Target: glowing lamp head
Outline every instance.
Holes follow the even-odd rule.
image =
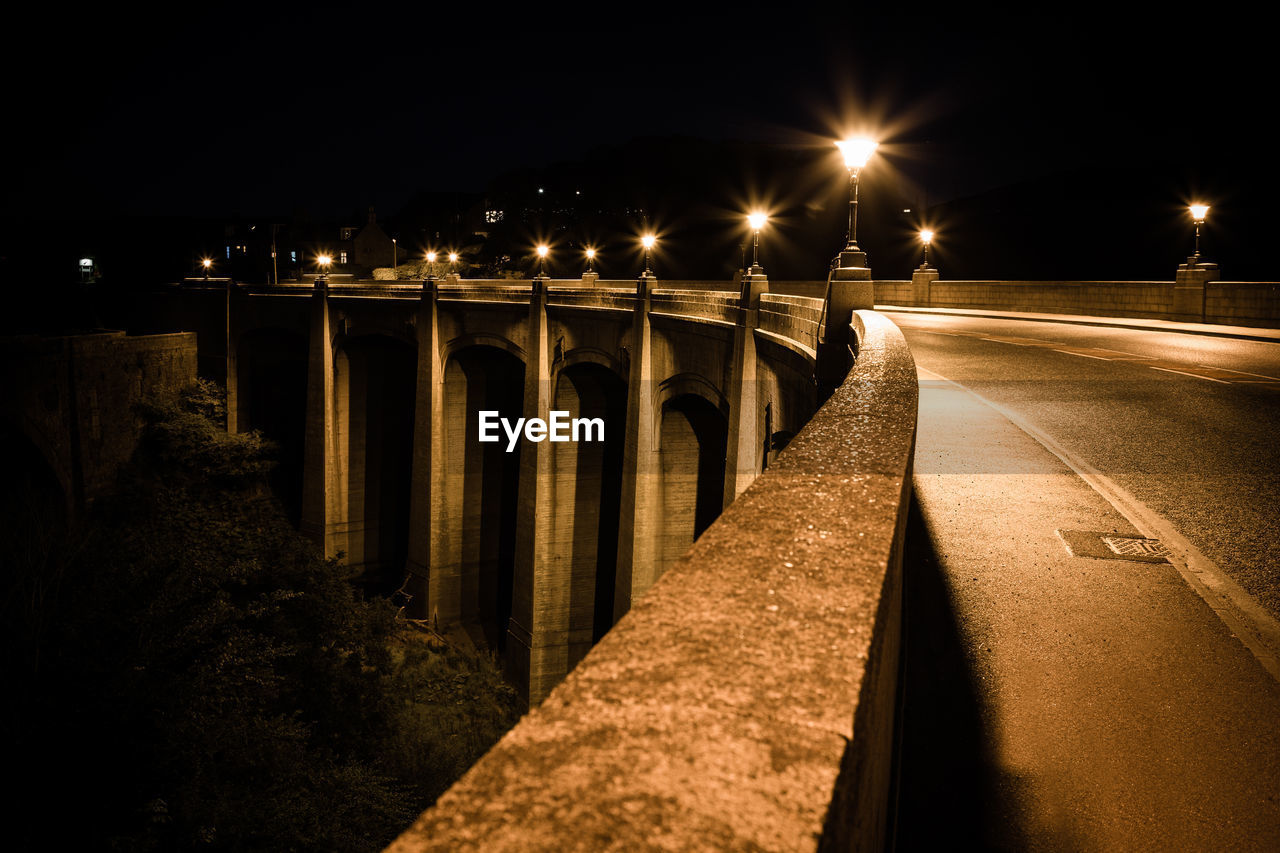
[[[206,270],[211,269],[212,261],[208,258],[204,258],[202,261],[202,267]]]
[[[330,266],[332,262],[332,257],[326,254],[322,254],[318,256],[318,261],[319,265],[326,267]]]
[[[656,243],[656,239],[654,235],[644,235],[641,239],[643,247],[647,250],[651,250]]]
[[[456,263],[459,257],[457,252],[450,252],[448,255],[449,263]]]
[[[863,168],[880,143],[865,137],[855,137],[834,143],[839,148],[844,158],[846,166],[851,170]]]
[[[768,214],[761,212],[753,212],[748,216],[748,220],[753,230],[757,231],[761,230],[768,220]]]
[[[924,229],[918,233],[923,244],[929,246],[935,234],[932,230]]]
[[[594,260],[597,251],[593,248],[588,248],[585,250],[585,254],[588,260]]]
[[[435,263],[437,257],[437,253],[433,251],[428,251],[426,254],[426,260],[430,263]]]
[[[536,250],[539,257],[543,258],[547,257],[549,251],[549,247],[544,244],[538,246]]]
[[[1211,206],[1202,204],[1193,204],[1188,207],[1193,219],[1197,223],[1203,222]]]

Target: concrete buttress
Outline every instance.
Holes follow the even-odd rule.
[[[307,412],[305,434],[301,532],[319,545],[327,558],[337,556],[341,517],[338,481],[334,392],[334,355],[327,281],[322,277],[316,279],[311,308],[307,378]]]

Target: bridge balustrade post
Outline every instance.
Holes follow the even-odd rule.
[[[759,267],[752,267],[751,272],[742,278],[740,313],[734,332],[729,400],[729,416],[723,504],[726,509],[762,471],[761,444],[758,433],[758,407],[757,358],[754,333],[758,325],[760,296],[769,290],[767,277]]]
[[[446,576],[440,552],[445,534],[444,505],[445,436],[443,425],[443,372],[439,326],[438,287],[435,279],[426,279],[423,284],[416,325],[418,349],[409,520],[409,540],[404,591],[411,597],[407,609],[410,618],[429,619],[438,626],[442,620],[441,603],[460,601],[460,574],[456,564],[452,573]],[[443,621],[457,618],[456,605],[448,604]]]
[[[651,360],[651,294],[657,280],[653,275],[643,275],[638,279],[630,340],[628,390],[619,519],[617,571],[614,606],[614,623],[629,610],[633,602],[643,595],[656,579],[655,524],[656,489],[658,485],[654,441],[654,388]]]
[[[913,305],[919,307],[928,307],[931,303],[931,290],[933,282],[939,279],[938,270],[923,263],[919,268],[913,270],[912,278],[913,298]]]
[[[323,277],[318,277],[313,294],[309,341],[307,405],[305,434],[301,532],[319,545],[326,557],[334,557],[338,550],[337,540],[340,510],[337,482],[337,457],[334,397],[334,356],[327,282]]]
[[[510,675],[527,694],[531,707],[540,703],[568,671],[567,615],[552,612],[561,597],[541,593],[555,584],[568,584],[570,579],[545,576],[552,563],[548,550],[551,513],[556,510],[552,493],[552,454],[550,441],[524,442],[521,448],[516,527],[516,547],[511,610],[507,641],[507,664]],[[548,420],[551,403],[551,346],[546,310],[548,277],[541,275],[532,280],[524,386],[523,417]],[[561,621],[567,627],[556,630]]]
[[[824,322],[820,330],[815,374],[819,388],[819,401],[825,400],[835,388],[841,384],[852,363],[852,347],[857,344],[850,339],[850,325],[853,310],[874,308],[874,286],[865,253],[861,251],[842,251],[837,257],[828,279],[824,309]]]
[[[1204,322],[1206,313],[1206,282],[1219,280],[1220,273],[1217,264],[1202,262],[1194,255],[1189,257],[1187,263],[1180,265],[1176,272],[1173,290],[1172,311],[1174,320],[1198,322]]]

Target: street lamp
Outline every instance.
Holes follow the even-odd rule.
[[[650,268],[651,254],[652,249],[656,242],[656,237],[651,234],[646,234],[640,239],[645,250],[645,265],[644,276],[651,276],[652,272]]]
[[[391,238],[393,245],[393,258],[392,271],[396,268],[398,259],[397,244],[397,238],[393,237]]]
[[[456,267],[459,256],[457,252],[452,251],[447,255],[450,263],[450,270],[451,274],[456,274]]]
[[[590,246],[585,249],[586,265],[586,272],[590,273],[593,271],[592,264],[596,254],[596,250]]]
[[[1200,255],[1199,251],[1200,229],[1206,218],[1210,206],[1204,204],[1197,203],[1189,205],[1188,209],[1193,219],[1195,227],[1195,250],[1193,256],[1193,263],[1198,262]]]
[[[437,254],[435,251],[428,251],[426,254],[426,258],[428,265],[428,279],[434,279],[435,265]]]
[[[927,269],[928,265],[928,255],[931,242],[934,236],[934,231],[927,229],[923,229],[919,232],[919,236],[924,246],[924,261],[922,267]]]
[[[870,157],[878,147],[878,143],[866,137],[856,137],[834,143],[843,155],[850,179],[849,234],[845,252],[859,252],[856,236],[858,193],[858,184],[860,171],[866,164]]]
[[[208,257],[202,259],[202,266],[205,279],[208,279],[210,271],[212,264],[212,260]]]
[[[754,232],[753,259],[752,271],[754,275],[760,268],[758,260],[760,232],[761,228],[768,222],[768,216],[765,212],[757,211],[748,215],[748,221]]]
[[[539,258],[539,272],[538,277],[540,278],[545,276],[545,259],[549,251],[549,246],[542,244],[537,246],[537,254]]]
[[[327,254],[320,254],[317,259],[317,263],[321,267],[322,271],[319,277],[322,280],[326,279],[329,268],[332,263],[332,257]]]

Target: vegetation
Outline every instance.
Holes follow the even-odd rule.
[[[228,435],[221,426],[222,404],[217,388],[204,383],[143,408],[144,437],[114,496],[99,501],[88,521],[57,550],[61,584],[41,607],[39,654],[24,657],[8,715],[20,772],[27,780],[19,840],[32,848],[77,845],[121,850],[373,850],[385,845],[495,741],[518,717],[516,697],[488,659],[450,647],[397,621],[389,601],[359,601],[336,562],[322,559],[293,531],[264,484],[270,448],[258,435]]]

